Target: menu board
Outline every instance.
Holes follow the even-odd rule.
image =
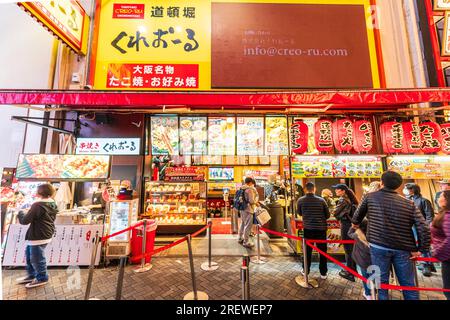
[[[151,147],[152,155],[179,155],[179,140],[178,121],[178,117],[174,116],[152,116],[151,119]]]
[[[183,155],[202,155],[207,154],[207,117],[180,117],[180,153]]]
[[[218,180],[225,181],[230,181],[234,180],[234,168],[230,167],[226,168],[212,167],[213,168],[209,168],[209,172],[208,177],[209,180],[220,181]]]
[[[170,167],[166,168],[165,181],[175,182],[182,181],[184,182],[189,181],[205,181],[206,175],[206,167],[192,166],[194,167]]]
[[[387,160],[388,169],[399,172],[405,179],[450,179],[450,157],[446,156],[389,156]]]
[[[90,155],[60,155],[38,154],[20,154],[16,174],[16,179],[32,179],[55,180],[61,181],[68,180],[98,179],[100,180],[107,179],[109,175],[110,156]]]
[[[264,154],[264,117],[237,117],[237,155],[243,155],[256,156]]]
[[[336,156],[338,157],[328,156],[313,157],[303,156],[298,156],[293,158],[292,167],[292,171],[294,179],[309,178],[377,178],[381,177],[382,171],[382,165],[380,157],[374,156]]]
[[[209,117],[208,120],[208,131],[209,149],[208,155],[235,155],[235,138],[236,134],[235,123],[235,117]]]
[[[266,128],[265,145],[266,155],[288,155],[288,142],[287,117],[266,117]]]

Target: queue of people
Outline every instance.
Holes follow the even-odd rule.
[[[316,190],[314,184],[310,182],[305,185],[306,195],[299,199],[297,205],[297,213],[303,217],[304,237],[308,239],[326,239],[327,229],[327,220],[332,213],[341,224],[341,239],[346,240],[353,239],[356,243],[344,245],[346,267],[361,273],[365,278],[369,278],[373,272],[378,272],[380,284],[388,284],[392,269],[395,273],[400,286],[415,286],[415,259],[420,257],[429,258],[433,257],[441,261],[442,268],[443,288],[450,289],[450,181],[441,181],[441,190],[436,200],[440,211],[435,217],[431,202],[423,197],[419,186],[415,184],[406,184],[402,195],[396,191],[404,184],[401,175],[392,171],[387,171],[382,175],[381,182],[373,182],[359,202],[353,191],[345,183],[332,186],[338,199],[337,203],[331,202],[332,196],[329,191],[322,192],[322,198],[315,195]],[[437,270],[431,261],[425,261],[421,268],[424,276],[430,276]],[[404,300],[419,300],[419,291],[403,290]],[[327,268],[325,259],[320,254],[319,270],[322,279],[326,279]],[[355,281],[354,275],[345,270],[341,270],[338,275],[350,281]],[[378,297],[381,301],[388,299],[388,290],[378,289]],[[364,283],[364,297],[368,300],[374,299],[369,287]],[[309,273],[311,262],[312,250],[309,246],[306,251]],[[326,252],[327,248],[326,244],[316,244],[319,249]],[[450,293],[445,293],[446,298],[450,300]]]

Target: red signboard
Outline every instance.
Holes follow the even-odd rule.
[[[407,121],[409,122],[403,122],[402,125],[405,141],[404,139],[406,153],[410,153],[413,154],[419,152],[420,152],[421,148],[420,131],[419,125],[411,121]]]
[[[291,127],[291,140],[292,144],[291,149],[293,154],[304,154],[308,149],[308,125],[302,121],[298,120],[293,123]]]
[[[440,152],[441,148],[442,138],[441,133],[441,129],[439,125],[435,122],[430,121],[426,121],[419,125],[420,129],[421,141],[421,150],[427,154]]]
[[[406,153],[405,141],[403,127],[401,123],[396,121],[389,121],[382,124],[380,128],[382,144],[384,153],[389,154]]]
[[[442,145],[441,150],[446,154],[450,154],[450,123],[443,123],[445,124],[441,124],[441,125]]]
[[[165,177],[165,181],[178,182],[201,181],[205,181],[206,175],[206,167],[170,167],[166,168]]]
[[[154,88],[169,89],[192,88],[198,88],[199,72],[198,64],[109,64],[106,88]]]
[[[338,119],[333,124],[333,139],[335,147],[339,152],[350,152],[353,148],[353,124],[352,120],[348,119]]]
[[[314,125],[314,137],[316,148],[319,152],[329,152],[333,151],[333,133],[332,129],[333,123],[331,120],[325,119],[319,119]]]
[[[361,153],[366,153],[371,151],[373,147],[373,131],[371,122],[367,120],[358,120],[353,123],[353,147],[356,152]]]
[[[144,19],[145,11],[145,5],[143,4],[114,4],[113,7],[113,18],[116,19]]]

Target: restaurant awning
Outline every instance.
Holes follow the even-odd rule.
[[[0,90],[0,105],[49,105],[67,110],[107,110],[122,111],[131,110],[142,111],[146,110],[150,111],[163,108],[168,111],[175,109],[185,108],[192,111],[201,110],[230,110],[253,111],[281,110],[294,112],[303,110],[307,112],[355,111],[371,113],[388,111],[395,112],[409,105],[428,102],[443,103],[450,101],[450,88],[425,88],[421,89],[387,89],[355,90],[318,90],[276,91],[234,91],[182,92],[178,91],[138,92],[126,91],[122,92],[85,90]]]

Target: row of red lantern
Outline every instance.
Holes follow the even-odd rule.
[[[446,123],[441,125],[432,121],[428,121],[418,124],[409,121],[405,122],[390,121],[382,124],[380,128],[383,151],[388,154],[407,154],[416,153],[421,151],[426,154],[436,153],[440,151],[444,152],[446,154],[450,154],[450,123]]]
[[[353,121],[347,118],[334,121],[327,119],[319,119],[314,125],[314,137],[316,149],[320,152],[331,152],[336,148],[338,152],[347,153],[353,150],[359,153],[366,153],[371,151],[373,147],[373,131],[371,122],[367,120],[361,120]],[[309,128],[307,124],[300,120],[296,120],[291,127],[291,149],[293,154],[302,154],[308,151],[308,142]]]

